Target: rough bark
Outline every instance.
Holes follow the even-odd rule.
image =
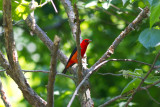
[[[15,43],[13,33],[12,23],[11,10],[11,0],[3,0],[3,21],[4,29],[5,41],[5,45],[8,58],[9,64],[9,66],[4,67],[9,75],[16,83],[21,91],[22,91],[23,95],[28,102],[32,105],[38,107],[44,107],[46,105],[46,101],[44,101],[41,97],[37,95],[29,85],[26,80],[22,72],[21,73],[21,68],[18,61],[18,57],[17,52],[15,47]],[[6,61],[3,56],[1,58]],[[7,62],[6,63],[7,65]]]
[[[51,60],[50,69],[48,81],[47,94],[47,107],[54,107],[54,93],[53,95],[54,91],[54,86],[55,78],[57,73],[56,69],[57,61],[57,54],[59,46],[60,38],[57,36],[55,36],[54,41],[52,48],[53,48],[51,54],[52,55]]]

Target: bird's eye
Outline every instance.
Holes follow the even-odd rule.
[[[84,41],[87,42],[87,40]]]

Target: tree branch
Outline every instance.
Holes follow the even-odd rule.
[[[76,32],[77,30],[76,35],[76,43],[78,55],[77,58],[78,56],[78,83],[80,83],[83,78],[82,69],[82,63],[81,52],[80,39],[80,31],[81,33],[80,28],[80,23],[78,9],[76,4],[74,4],[74,11],[76,16],[76,20],[77,24],[76,22],[77,28]]]
[[[36,72],[49,73],[49,71],[45,70],[21,70],[26,73],[29,72]],[[61,73],[58,73],[55,75],[59,76],[66,77],[71,79],[74,80],[74,77],[72,76]],[[3,72],[7,70],[4,69],[2,70],[0,70],[0,72]],[[0,60],[1,61],[1,58]],[[0,64],[1,66],[1,63]]]
[[[54,94],[53,96],[54,91],[54,87],[55,77],[57,72],[56,71],[57,57],[58,50],[60,41],[60,38],[57,36],[55,36],[53,46],[53,51],[51,53],[52,57],[51,58],[50,71],[48,79],[47,95],[47,107],[54,107]]]
[[[7,71],[7,72],[10,76],[16,83],[22,92],[25,98],[31,105],[35,106],[44,107],[46,104],[46,102],[34,92],[27,82],[22,72],[21,71],[20,65],[19,65],[17,52],[15,47],[15,43],[13,33],[12,23],[11,8],[11,0],[3,0],[3,22],[4,28],[5,44],[6,50],[9,62],[10,65],[7,68],[6,65],[7,65],[5,62],[5,64],[1,62],[1,65],[4,66]],[[5,61],[4,57],[2,55],[0,59],[3,59],[1,60]]]
[[[95,68],[92,70],[95,71],[107,63],[111,61],[119,61],[132,62],[141,63],[139,64],[147,65],[151,67],[153,65],[151,64],[140,61],[131,59],[110,59],[105,61],[104,61],[97,65],[96,64]],[[154,66],[154,69],[156,69],[160,68],[159,64],[158,66]]]
[[[128,105],[131,101],[135,95],[136,93],[144,82],[146,78],[147,78],[154,68],[154,66],[157,60],[160,55],[160,50],[159,52],[156,56],[150,69],[144,78],[145,79],[142,79],[141,83],[139,85],[134,91],[130,98],[128,100],[125,106],[125,107],[129,106]]]
[[[76,41],[76,36],[77,28],[76,21],[75,23],[76,16],[74,12],[73,8],[71,4],[71,1],[69,0],[61,0],[62,3],[64,7],[69,19],[69,23],[72,31],[73,36],[75,39]],[[81,43],[82,39],[80,36],[80,41]]]
[[[112,44],[100,59],[89,69],[89,71],[96,70],[95,67],[101,63],[102,63],[114,53],[114,51],[116,48],[127,35],[128,33],[132,31],[141,23],[144,18],[149,17],[146,15],[150,12],[149,11],[148,7],[147,7],[143,9],[135,19],[135,20],[126,27],[124,31],[122,31],[120,35],[116,38]]]
[[[145,7],[143,11],[141,11],[141,12],[132,23],[129,24],[124,31],[122,31],[120,35],[116,38],[112,44],[103,56],[89,69],[87,71],[88,73],[86,75],[77,87],[68,105],[72,104],[72,103],[74,99],[77,94],[77,93],[82,85],[89,76],[95,71],[103,65],[109,61],[104,61],[111,56],[112,53],[113,55],[114,50],[124,38],[126,36],[127,36],[128,33],[134,29],[132,28],[134,28],[145,18],[146,18],[149,11],[148,7],[146,7],[146,9]]]
[[[2,85],[1,78],[0,80],[0,92],[1,98],[3,102],[5,105],[5,107],[11,107],[11,105],[7,99],[6,94],[5,96],[5,92]]]
[[[50,1],[56,13],[58,13],[58,11],[53,1],[51,0]]]
[[[47,47],[50,51],[52,51],[52,47],[53,43],[43,30],[36,24],[35,25],[35,29],[34,30],[32,29],[32,30],[40,39]],[[61,50],[58,50],[58,57],[63,64],[66,64],[68,59],[67,56],[64,55]],[[33,21],[32,23],[32,19],[29,15],[25,21],[27,25],[31,28],[32,28],[32,25]]]

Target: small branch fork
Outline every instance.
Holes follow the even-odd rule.
[[[53,96],[54,91],[54,87],[55,77],[57,72],[56,71],[57,56],[60,40],[61,39],[57,36],[55,36],[53,46],[53,51],[51,53],[52,56],[51,59],[50,69],[48,81],[47,94],[47,107],[54,107],[54,94]]]

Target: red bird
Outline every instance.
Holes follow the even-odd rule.
[[[71,54],[69,59],[66,65],[64,70],[63,71],[64,75],[65,74],[68,68],[72,66],[76,63],[78,63],[77,54],[78,56],[77,47],[73,50],[72,54]],[[81,57],[83,58],[84,55],[86,51],[88,44],[92,41],[88,39],[84,39],[81,43],[80,45],[81,47]]]

